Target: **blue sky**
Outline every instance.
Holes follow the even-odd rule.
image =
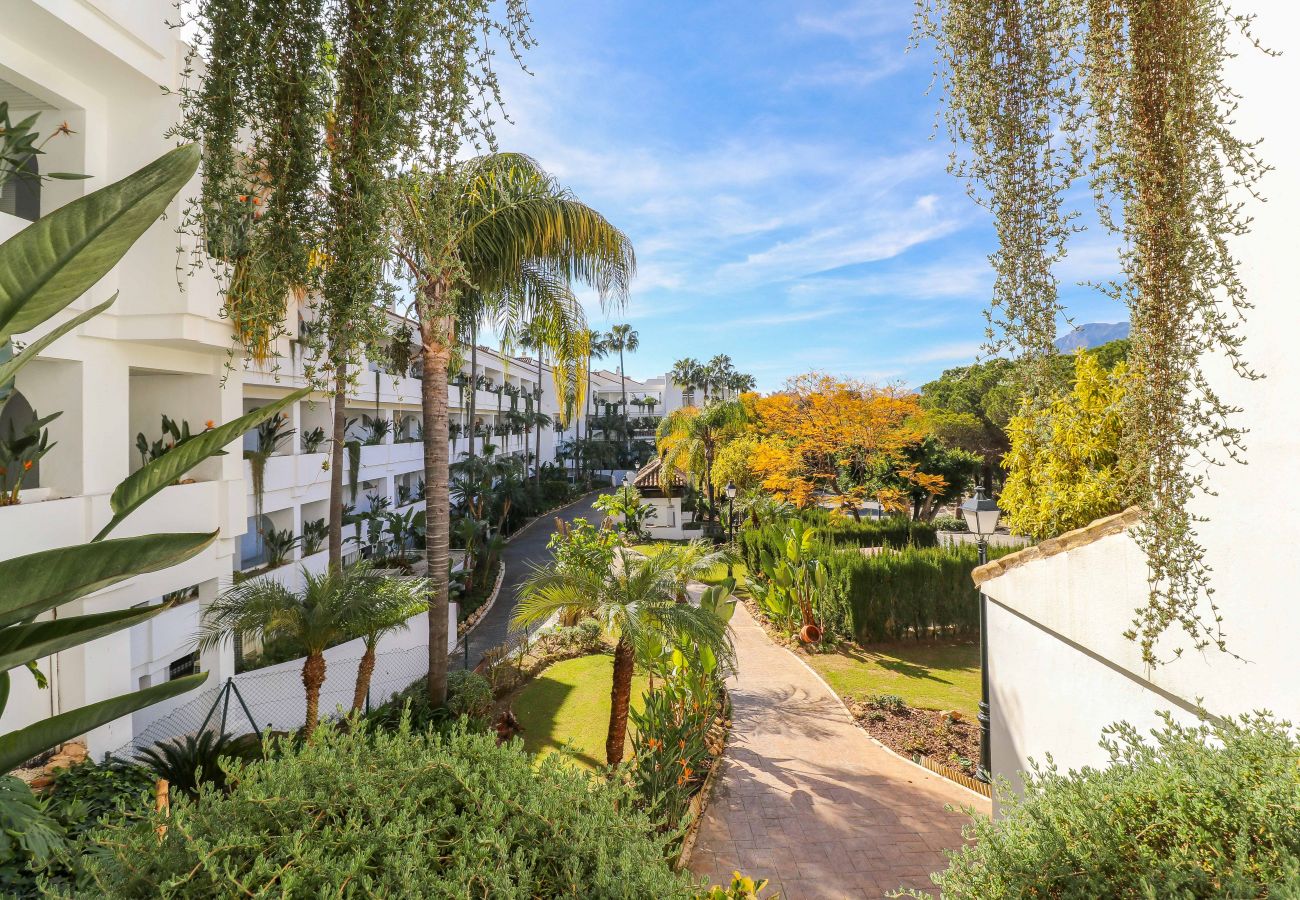
[[[903,0],[747,0],[743,2],[568,0],[532,4],[537,45],[526,57],[531,76],[500,67],[511,124],[499,127],[500,147],[530,154],[633,238],[640,268],[627,309],[606,316],[592,300],[589,310],[593,328],[626,320],[640,332],[641,350],[628,360],[629,375],[662,374],[677,358],[727,353],[767,391],[808,369],[914,386],[977,355],[983,336],[983,315],[993,280],[986,259],[995,242],[989,219],[944,170],[949,146],[943,133],[931,140],[937,99],[926,95],[931,69],[929,51],[906,53],[912,4]],[[1114,260],[1101,237],[1084,235],[1059,271],[1064,284],[1110,275]],[[1075,321],[1121,321],[1125,313],[1090,290],[1067,288]]]

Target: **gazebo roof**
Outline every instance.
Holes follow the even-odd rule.
[[[633,480],[633,485],[640,490],[662,490],[664,486],[663,481],[663,459],[656,456],[646,463],[636,474]],[[670,487],[674,489],[684,489],[687,485],[686,475],[679,469],[673,469]]]

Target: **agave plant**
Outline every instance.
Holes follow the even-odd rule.
[[[248,430],[308,394],[305,388],[253,413],[201,433],[140,468],[116,487],[109,500],[111,518],[89,544],[68,546],[0,561],[0,714],[9,695],[11,669],[27,667],[39,678],[36,661],[143,622],[167,608],[159,605],[37,621],[37,617],[90,594],[145,573],[166,569],[195,556],[216,541],[217,533],[147,534],[123,538],[108,537],[129,515],[200,462],[216,454]],[[176,149],[124,179],[71,202],[35,222],[0,245],[0,408],[7,398],[16,374],[50,345],[111,306],[117,297],[70,316],[13,356],[11,337],[31,331],[61,312],[99,281],[157,218],[197,170],[199,150],[191,144]],[[53,746],[157,702],[187,692],[207,677],[200,673],[70,710],[0,736],[0,771],[8,771]]]

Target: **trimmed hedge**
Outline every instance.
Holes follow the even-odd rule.
[[[107,824],[92,835],[96,847],[87,860],[95,896],[192,898],[281,897],[490,897],[494,898],[695,897],[697,888],[688,874],[675,873],[668,861],[669,841],[645,814],[635,811],[635,796],[627,784],[591,778],[552,755],[537,763],[515,743],[497,747],[495,737],[456,730],[448,735],[413,732],[405,721],[394,732],[321,728],[298,751],[232,768],[233,790],[227,795],[206,788],[197,800],[176,797],[169,817]]]
[[[847,611],[850,630],[857,641],[864,644],[931,637],[978,636],[978,595],[970,574],[978,564],[977,548],[971,543],[937,547],[888,549],[869,555],[854,551],[838,550],[829,555],[830,570]],[[1010,549],[989,547],[990,559],[1006,554]]]
[[[800,517],[817,528],[826,541],[839,545],[850,545],[860,547],[884,547],[901,548],[909,546],[927,547],[936,546],[938,542],[936,525],[926,522],[914,521],[904,516],[895,516],[879,519],[865,519],[859,522],[840,515],[833,516],[826,510],[818,508],[801,511]]]
[[[1101,744],[1110,755],[1108,767],[1061,773],[1050,763],[1027,774],[1023,798],[1000,788],[1001,814],[995,821],[976,816],[972,828],[974,843],[950,854],[950,868],[934,878],[944,897],[995,900],[1002,898],[1128,898],[1300,897],[1300,747],[1291,724],[1257,714],[1213,726],[1180,726],[1170,719],[1147,740],[1123,722],[1106,730]]]

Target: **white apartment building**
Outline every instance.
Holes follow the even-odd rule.
[[[109,492],[143,462],[136,436],[148,445],[161,438],[162,417],[200,432],[208,422],[223,423],[302,384],[302,360],[290,339],[281,340],[275,367],[228,370],[231,331],[220,315],[219,286],[205,271],[189,272],[187,241],[176,233],[184,199],[178,199],[114,270],[49,327],[120,292],[114,307],[53,344],[21,372],[0,426],[26,425],[32,414],[62,413],[48,428],[54,446],[27,478],[20,505],[0,507],[0,559],[88,541],[109,520]],[[301,536],[304,522],[324,518],[329,486],[322,447],[303,446],[303,435],[330,425],[328,397],[295,404],[286,426],[297,430],[264,465],[263,524],[255,520],[250,464],[234,446],[225,455],[208,460],[135,512],[114,536],[156,532],[219,531],[219,539],[199,556],[172,568],[134,578],[59,609],[64,614],[103,612],[169,600],[177,605],[142,625],[41,661],[50,686],[41,690],[25,672],[16,671],[0,730],[19,728],[51,715],[200,670],[210,672],[209,687],[235,674],[232,647],[197,654],[193,646],[201,611],[238,573],[258,568],[265,554],[259,523]],[[171,0],[6,0],[0,7],[0,100],[8,101],[14,122],[38,111],[37,130],[46,135],[65,121],[73,133],[53,138],[38,161],[45,170],[88,173],[91,179],[21,186],[0,196],[0,240],[7,239],[40,215],[133,172],[171,147],[164,133],[177,119],[177,104],[158,87],[177,88],[186,48],[165,21],[175,13]],[[423,450],[417,436],[420,384],[408,375],[377,374],[368,365],[347,410],[357,421],[348,435],[361,440],[357,511],[382,497],[398,512],[417,507]],[[557,413],[550,370],[544,365],[539,383],[536,362],[481,349],[476,353],[481,385],[476,394],[477,447],[490,441],[503,453],[525,454],[524,438],[510,425],[510,409],[540,388],[542,411]],[[97,729],[86,737],[92,754],[114,750],[188,698],[181,697]],[[452,386],[448,398],[462,431],[452,438],[453,460],[468,449],[468,408],[472,387]],[[261,577],[294,577],[299,565],[319,567],[324,553],[305,554],[298,546],[285,565]],[[364,415],[398,423],[375,443],[364,442]],[[561,434],[547,427],[541,433],[541,461],[553,460]],[[44,328],[18,338],[27,342],[46,332]]]

